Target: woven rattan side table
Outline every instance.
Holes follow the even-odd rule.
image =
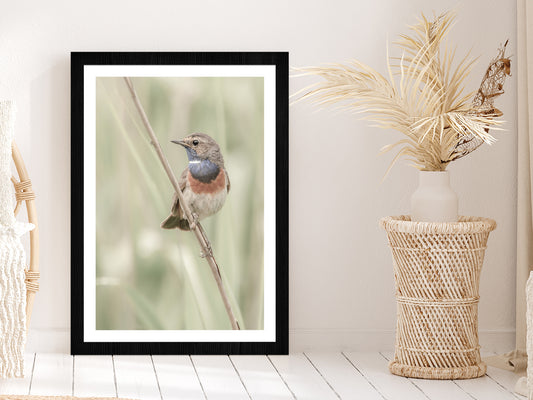
[[[388,367],[393,374],[409,377],[432,379],[466,379],[484,376],[487,367],[481,360],[479,349],[478,328],[479,280],[489,233],[496,228],[496,223],[491,219],[471,217],[461,217],[457,223],[441,223],[411,222],[408,216],[382,218],[380,224],[386,230],[392,253],[396,285],[397,315],[395,354]]]

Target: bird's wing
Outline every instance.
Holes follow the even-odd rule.
[[[227,189],[227,193],[229,193],[231,186],[231,185],[230,181],[229,176],[226,170],[224,168],[224,171],[227,183],[226,187]]]
[[[180,213],[179,196],[178,198],[177,193],[174,193],[172,206],[171,210],[171,214],[175,216],[179,215]],[[187,167],[182,173],[178,181],[179,189],[183,192],[186,186],[187,181],[188,169]]]

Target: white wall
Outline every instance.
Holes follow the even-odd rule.
[[[37,194],[41,231],[41,288],[35,307],[30,341],[37,350],[68,350],[70,275],[70,153],[69,51],[164,50],[289,50],[291,65],[300,66],[357,59],[383,70],[386,44],[422,11],[428,14],[457,6],[457,1],[428,0],[328,1],[150,1],[53,1],[41,2],[4,2],[0,16],[0,96],[18,101],[17,140],[27,161]],[[416,184],[416,171],[400,162],[382,184],[381,180],[391,159],[377,154],[381,146],[399,138],[397,133],[375,130],[353,116],[316,110],[307,104],[298,104],[290,110],[290,331],[293,350],[316,346],[324,348],[391,348],[395,316],[394,289],[391,260],[385,237],[377,222],[381,216],[408,213],[408,199]],[[513,345],[514,309],[515,220],[516,76],[507,83],[507,93],[499,104],[505,114],[507,133],[498,134],[499,142],[492,147],[486,146],[451,167],[453,184],[461,198],[460,211],[465,214],[495,217],[499,225],[490,240],[481,284],[480,323],[483,342],[491,348],[505,350]],[[471,81],[471,89],[478,85],[485,67],[500,43],[510,37],[510,54],[515,54],[515,3],[507,0],[475,0],[459,2],[460,16],[451,37],[459,46],[459,55],[472,46],[473,54],[482,56]],[[291,93],[302,86],[304,81],[291,80]]]

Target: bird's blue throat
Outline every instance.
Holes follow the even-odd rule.
[[[193,149],[186,148],[189,161],[189,170],[192,176],[196,179],[204,183],[208,183],[216,179],[220,171],[220,167],[208,159],[203,159],[199,157]]]

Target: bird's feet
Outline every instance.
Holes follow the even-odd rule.
[[[199,220],[199,218],[197,214],[196,213],[192,213],[192,216],[193,220],[190,226],[190,230],[195,230],[198,224]]]
[[[203,249],[200,253],[200,257],[204,258],[210,256],[208,257],[213,257],[213,253],[211,245],[206,233],[202,226],[199,222],[199,218],[197,214],[196,213],[192,213],[193,220],[193,224],[191,226],[191,230],[197,229],[195,228],[198,227],[204,240],[205,244],[204,248]]]

